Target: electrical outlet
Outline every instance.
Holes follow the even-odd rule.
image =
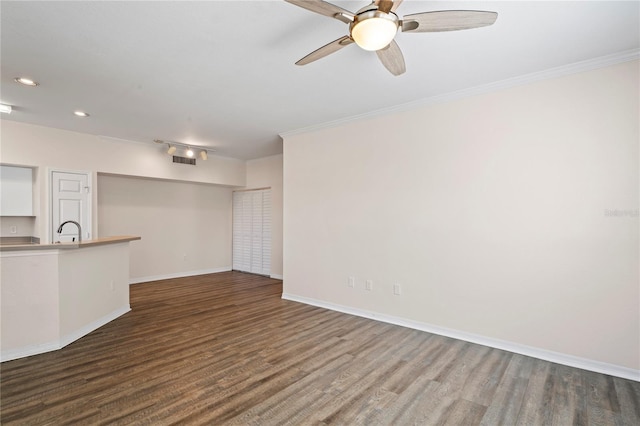
[[[187,259],[187,254],[185,254],[187,253],[183,254],[183,261],[186,261]]]
[[[394,284],[393,287],[393,291],[394,295],[401,295],[401,289],[400,284]]]
[[[372,291],[373,287],[373,281],[371,280],[366,280],[365,285],[365,290],[370,291]]]
[[[348,280],[348,287],[353,288],[355,287],[355,277],[349,277]]]
[[[115,290],[114,283],[114,282],[112,279],[110,282],[110,290],[113,291]]]
[[[16,234],[17,232],[17,226],[10,226],[10,233],[12,234]]]

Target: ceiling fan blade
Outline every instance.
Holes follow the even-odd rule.
[[[395,12],[402,2],[404,0],[395,0],[391,9],[392,12]]]
[[[496,12],[484,11],[451,10],[449,11],[439,11],[427,12],[403,16],[402,27],[402,32],[436,32],[462,30],[482,27],[492,25],[496,20],[498,15]]]
[[[350,36],[344,36],[314,51],[296,62],[296,64],[301,66],[315,61],[335,52],[348,45],[354,43]]]
[[[347,23],[353,21],[355,15],[351,12],[338,6],[332,4],[321,0],[284,0],[290,3],[303,8],[319,14],[337,19]]]
[[[386,47],[375,52],[382,63],[393,75],[397,76],[403,74],[406,70],[405,64],[402,52],[396,42],[393,39],[390,44]]]

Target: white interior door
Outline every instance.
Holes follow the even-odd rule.
[[[233,269],[235,270],[265,275],[270,275],[271,254],[271,196],[270,189],[260,189],[262,190],[240,191],[234,192],[233,201]]]
[[[89,173],[77,172],[71,172],[51,171],[51,241],[57,241],[66,242],[79,240],[77,227],[73,224],[67,224],[64,226],[61,234],[56,233],[59,227],[63,222],[70,220],[76,221],[81,225],[82,231],[82,239],[87,240],[91,238],[90,192],[89,177]]]

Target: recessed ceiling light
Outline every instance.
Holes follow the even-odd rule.
[[[83,111],[74,111],[74,113],[76,116],[83,117],[88,117],[89,115],[89,114]]]
[[[18,77],[13,80],[23,85],[34,87],[39,85],[39,83],[35,81],[28,78],[22,77]]]

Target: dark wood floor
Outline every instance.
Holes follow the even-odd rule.
[[[283,300],[281,281],[234,272],[139,284],[131,287],[132,311],[61,350],[1,364],[1,424],[213,424],[274,425],[287,424],[351,424],[553,425],[640,425],[640,383],[576,369],[465,342]]]

